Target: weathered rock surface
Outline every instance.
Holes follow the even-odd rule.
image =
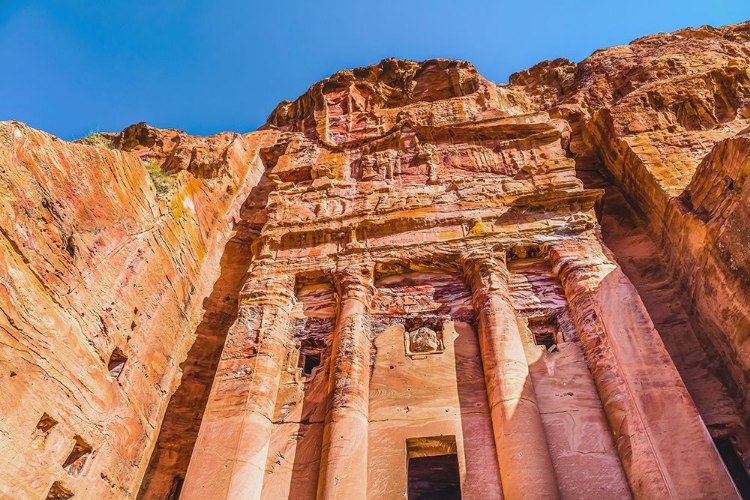
[[[1,191],[0,232],[2,236],[0,301],[2,402],[3,413],[0,448],[6,466],[0,472],[0,494],[8,498],[39,498],[57,481],[81,496],[118,498],[135,497],[170,396],[180,381],[180,365],[195,338],[195,328],[201,319],[203,301],[218,275],[220,258],[244,202],[264,171],[257,153],[265,140],[263,134],[237,138],[226,167],[232,172],[203,182],[189,175],[178,176],[168,197],[160,200],[139,157],[130,153],[68,143],[15,122],[4,122],[0,128]],[[63,466],[76,441],[85,442],[87,451],[74,468]]]
[[[447,492],[459,487],[464,498],[734,498],[738,493],[721,459],[744,494],[750,457],[748,385],[750,378],[750,186],[750,23],[656,35],[595,53],[579,65],[565,60],[543,62],[496,87],[465,61],[384,61],[374,66],[342,71],[314,85],[297,100],[280,104],[259,132],[198,137],[139,124],[105,137],[115,149],[68,143],[15,122],[0,123],[0,401],[4,415],[0,425],[0,498],[229,498],[401,498],[431,487]],[[446,457],[460,483],[438,484],[441,476],[417,467],[431,457]]]
[[[576,67],[567,62],[539,66],[511,78],[511,89],[522,84],[536,106],[568,118],[574,131],[571,152],[584,167],[595,153],[612,179],[647,221],[649,232],[680,285],[695,328],[702,332],[701,340],[725,364],[731,375],[729,382],[746,416],[750,405],[743,388],[750,380],[750,360],[744,340],[749,331],[750,301],[747,240],[750,236],[747,214],[748,194],[743,181],[748,171],[746,143],[750,113],[750,27],[747,23],[715,29],[708,27],[646,37],[624,46],[599,51]],[[541,93],[531,86],[541,82]]]

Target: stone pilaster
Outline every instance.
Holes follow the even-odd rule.
[[[493,255],[467,255],[463,260],[465,274],[472,291],[474,307],[478,318],[478,334],[487,391],[504,496],[505,500],[513,500],[526,498],[549,499],[559,498],[558,486],[529,371],[522,338],[518,329],[516,314],[510,300],[508,279],[509,275],[503,252]]]
[[[707,430],[636,290],[621,270],[606,254],[598,238],[592,237],[549,245],[549,260],[563,287],[629,483],[635,498],[739,498],[736,490],[714,446]]]
[[[279,384],[289,340],[289,316],[294,300],[294,278],[289,276],[268,277],[257,272],[245,285],[241,293],[238,318],[228,333],[180,498],[184,500],[197,500],[210,499],[253,500],[260,499]]]
[[[329,408],[326,416],[317,497],[322,500],[346,499],[351,500],[367,498],[367,451],[371,344],[369,315],[368,311],[372,290],[372,265],[351,265],[338,271],[334,276],[339,298],[338,318],[332,341],[332,351],[329,380]]]

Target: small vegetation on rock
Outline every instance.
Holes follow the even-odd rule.
[[[172,185],[171,179],[167,173],[162,170],[159,164],[153,162],[149,162],[144,165],[154,185],[157,193],[157,195],[163,195],[168,193]]]
[[[114,145],[112,139],[98,132],[93,132],[88,135],[80,140],[80,142],[87,145],[105,148],[110,149],[114,149]]]

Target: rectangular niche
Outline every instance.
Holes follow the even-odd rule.
[[[112,353],[108,363],[108,367],[109,375],[117,380],[120,376],[128,359],[123,352],[117,346]]]
[[[412,500],[461,500],[460,475],[455,436],[435,436],[433,437],[411,438],[406,441],[408,466],[408,490],[407,499]]]
[[[443,334],[443,322],[441,318],[419,316],[415,318],[407,318],[404,323],[404,336],[405,354],[413,359],[419,356],[438,354],[442,354],[445,349]]]
[[[85,440],[81,437],[77,435],[74,437],[75,443],[73,449],[63,464],[63,468],[72,476],[78,476],[81,472],[86,462],[92,451],[92,447],[84,441]]]
[[[560,335],[560,327],[559,320],[555,317],[547,316],[545,317],[534,317],[528,318],[528,327],[532,334],[534,343],[539,346],[544,346],[547,350],[551,350],[558,342]]]
[[[45,412],[42,416],[37,424],[36,428],[45,433],[49,432],[54,426],[58,424],[58,421],[53,418]]]
[[[68,500],[74,496],[73,492],[64,487],[61,483],[56,481],[52,485],[45,499],[46,500]]]
[[[305,354],[304,351],[300,354],[299,363],[299,368],[301,368],[304,377],[310,377],[314,369],[320,366],[321,360],[321,353],[309,353]]]

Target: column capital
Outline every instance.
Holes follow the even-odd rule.
[[[508,287],[509,273],[506,263],[506,250],[499,250],[491,251],[486,251],[461,253],[460,259],[466,279],[474,292],[483,292],[506,291]]]
[[[295,285],[296,281],[294,275],[282,274],[271,274],[263,270],[258,270],[252,272],[243,287],[240,293],[240,302],[244,304],[273,304],[285,307],[291,304],[295,299]]]
[[[357,264],[340,265],[332,275],[333,281],[342,300],[353,298],[360,300],[367,304],[373,292],[374,284],[374,265],[371,263],[355,263]]]

